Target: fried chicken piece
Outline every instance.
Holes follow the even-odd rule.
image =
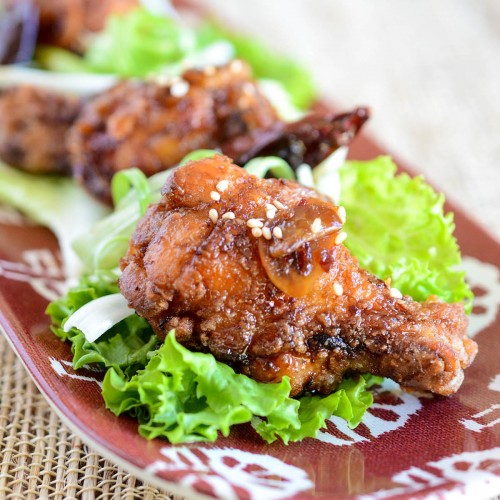
[[[0,158],[10,165],[29,172],[42,174],[49,173],[66,173],[70,172],[69,155],[65,145],[65,135],[79,112],[80,104],[78,98],[55,93],[27,85],[13,87],[0,91]]]
[[[122,169],[138,167],[148,176],[177,164],[188,153],[197,149],[224,148],[224,144],[235,137],[251,133],[256,130],[272,128],[278,119],[274,108],[260,92],[251,77],[249,67],[240,61],[234,61],[230,64],[219,68],[211,67],[205,70],[188,70],[183,74],[182,79],[163,85],[153,82],[127,81],[96,97],[85,105],[81,114],[70,134],[69,144],[75,177],[81,182],[98,198],[110,202],[109,184],[113,174]]]
[[[40,42],[58,46],[78,52],[84,51],[86,37],[92,33],[101,31],[110,15],[124,13],[140,4],[139,0],[33,0],[40,13],[40,27],[39,38]]]
[[[342,242],[343,213],[316,192],[291,181],[255,178],[233,164],[227,157],[218,156],[189,164],[175,170],[164,187],[162,201],[150,208],[132,236],[128,253],[121,263],[120,289],[132,308],[149,321],[160,339],[175,327],[177,341],[194,350],[208,352],[258,381],[277,382],[285,375],[290,377],[293,396],[307,390],[326,394],[334,390],[345,375],[368,372],[393,379],[407,387],[449,396],[459,388],[463,379],[463,370],[473,361],[477,345],[465,335],[467,320],[461,304],[446,304],[433,299],[420,304],[407,297],[400,297],[385,283],[361,268]]]
[[[314,168],[340,147],[349,145],[368,119],[370,114],[369,109],[365,107],[359,107],[350,112],[341,114],[329,112],[318,112],[307,115],[298,121],[275,127],[271,130],[265,131],[258,131],[251,137],[238,137],[224,148],[224,153],[233,159],[239,165],[243,165],[251,159],[260,156],[276,156],[284,158],[294,170],[304,163]]]

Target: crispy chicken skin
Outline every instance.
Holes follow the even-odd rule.
[[[80,105],[79,99],[26,85],[0,90],[0,158],[8,164],[32,173],[70,173],[69,155],[65,143],[65,135],[78,114]]]
[[[406,387],[447,395],[454,393],[463,381],[463,370],[473,361],[477,345],[465,335],[467,320],[461,304],[446,304],[433,299],[420,304],[408,297],[398,298],[385,282],[359,268],[358,263],[341,242],[344,214],[316,192],[291,181],[257,178],[248,174],[226,157],[218,156],[188,164],[175,170],[164,187],[162,200],[148,210],[131,239],[128,253],[121,263],[120,288],[132,308],[149,321],[161,339],[174,327],[178,341],[191,349],[212,353],[218,359],[259,381],[276,382],[286,375],[290,377],[293,396],[308,391],[327,394],[334,390],[345,375],[368,372],[392,378]]]
[[[275,110],[268,101],[258,90],[250,75],[249,66],[237,60],[223,67],[186,71],[181,79],[164,85],[150,81],[126,81],[89,101],[83,108],[81,115],[70,132],[69,141],[74,175],[95,197],[110,202],[109,183],[114,173],[122,169],[137,167],[150,175],[175,165],[189,152],[198,149],[224,148],[224,144],[237,136],[252,134],[256,130],[271,128],[278,120]]]

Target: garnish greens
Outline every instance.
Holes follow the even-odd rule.
[[[235,34],[212,22],[206,22],[194,29],[187,26],[178,18],[153,13],[142,7],[134,9],[125,14],[110,16],[103,31],[93,36],[87,49],[82,57],[60,48],[49,46],[38,46],[35,58],[39,65],[50,70],[62,72],[93,73],[104,73],[127,77],[143,77],[156,74],[180,74],[185,67],[210,64],[214,65],[223,64],[232,58],[237,57],[247,61],[252,68],[256,78],[279,82],[290,96],[294,105],[301,109],[307,109],[316,97],[316,90],[310,73],[295,61],[285,56],[277,55],[263,44],[251,38]]]
[[[465,280],[465,274],[461,267],[460,251],[453,234],[454,228],[453,213],[443,213],[444,195],[436,193],[421,177],[412,178],[405,174],[395,175],[397,167],[389,157],[382,156],[370,161],[349,161],[340,169],[341,189],[341,204],[346,208],[347,220],[344,229],[348,235],[345,244],[359,260],[360,265],[382,279],[391,278],[391,285],[418,301],[425,301],[431,294],[447,302],[465,302],[466,312],[470,313],[473,295]]]

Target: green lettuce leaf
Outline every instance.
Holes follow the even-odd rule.
[[[341,183],[341,203],[347,210],[347,221],[344,228],[348,235],[345,244],[359,261],[360,265],[382,279],[391,278],[391,285],[418,301],[425,301],[432,294],[449,303],[465,301],[466,310],[470,312],[473,295],[465,280],[465,274],[462,269],[460,251],[453,235],[454,227],[453,213],[443,214],[444,196],[435,192],[421,177],[412,178],[405,174],[395,175],[397,166],[389,157],[383,156],[370,161],[349,161],[340,169]]]
[[[250,422],[254,416],[262,417],[255,429],[269,444],[280,437],[285,443],[315,436],[319,429],[326,426],[325,420],[334,414],[346,419],[351,426],[356,426],[373,400],[371,394],[367,391],[369,376],[345,381],[337,392],[327,397],[307,396],[298,400],[289,397],[290,391],[289,379],[285,376],[279,384],[266,384],[257,382],[244,375],[236,374],[232,368],[215,360],[211,354],[193,353],[177,343],[173,330],[168,335],[164,343],[153,356],[145,368],[129,379],[113,368],[108,371],[103,382],[103,394],[107,407],[117,415],[128,412],[139,419],[139,432],[147,438],[165,437],[173,443],[217,440],[219,432],[226,437],[232,425]]]
[[[74,327],[65,333],[64,325],[68,317],[74,312],[87,303],[99,297],[119,292],[116,274],[109,272],[101,272],[83,278],[78,286],[73,288],[64,296],[48,305],[46,312],[51,318],[52,322],[51,330],[61,339],[70,341],[73,354],[73,367],[77,369],[92,363],[98,363],[102,368],[113,367],[116,371],[130,377],[139,369],[144,367],[148,360],[148,353],[156,349],[158,340],[145,320],[135,315],[128,317],[114,326],[95,342],[88,342],[82,332]]]

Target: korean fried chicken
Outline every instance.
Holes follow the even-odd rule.
[[[419,304],[359,267],[357,261],[342,243],[345,238],[342,228],[346,215],[344,209],[333,205],[315,191],[283,179],[260,179],[247,173],[223,155],[186,164],[175,170],[164,187],[161,201],[150,208],[132,236],[128,252],[121,264],[120,288],[132,308],[149,321],[158,336],[163,339],[173,327],[178,341],[193,350],[208,352],[258,381],[277,382],[284,376],[290,377],[293,396],[306,391],[327,394],[334,390],[345,375],[368,372],[394,379],[406,387],[449,396],[462,384],[464,369],[470,365],[476,353],[476,344],[466,337],[467,320],[461,304],[447,304],[431,298]]]
[[[114,172],[136,166],[149,175],[176,165],[188,152],[198,149],[224,148],[226,143],[239,136],[248,136],[259,130],[271,129],[278,121],[276,111],[266,98],[261,94],[251,77],[249,66],[237,60],[224,67],[185,71],[182,78],[161,84],[153,81],[130,81],[124,82],[91,100],[84,106],[81,114],[70,133],[69,145],[75,177],[81,182],[98,198],[110,202],[109,184]]]
[[[32,173],[66,173],[70,171],[69,157],[65,142],[65,136],[68,129],[76,118],[80,108],[79,99],[26,85],[0,90],[0,159],[10,165]]]

